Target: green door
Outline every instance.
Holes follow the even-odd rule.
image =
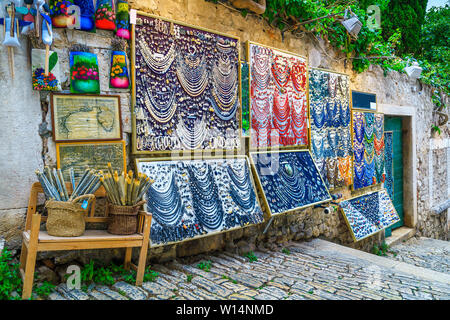
[[[404,222],[403,203],[403,163],[402,140],[402,118],[400,117],[385,116],[384,125],[384,130],[392,132],[393,139],[392,143],[393,147],[393,197],[392,201],[395,208],[400,217],[400,221],[391,227],[386,229],[385,236],[388,237],[391,235],[391,230],[403,226]]]

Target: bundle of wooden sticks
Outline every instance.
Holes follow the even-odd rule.
[[[58,201],[71,201],[77,197],[86,194],[93,194],[101,186],[100,177],[95,172],[95,170],[91,170],[87,167],[82,175],[78,184],[75,183],[75,177],[73,168],[68,169],[73,192],[69,197],[65,181],[60,168],[58,169],[53,168],[53,171],[46,165],[42,173],[38,170],[35,171],[41,185],[48,200],[52,199]]]
[[[122,206],[132,206],[138,203],[142,198],[154,181],[152,180],[146,175],[142,173],[138,173],[136,178],[131,170],[127,173],[123,171],[120,176],[117,171],[113,171],[111,163],[108,163],[108,173],[99,172],[100,180],[106,191],[108,200],[112,204]]]

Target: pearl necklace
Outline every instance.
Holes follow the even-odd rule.
[[[176,129],[176,134],[180,140],[181,144],[187,149],[192,149],[190,150],[198,149],[202,148],[203,143],[206,137],[208,132],[206,126],[206,122],[204,117],[195,121],[192,129],[187,126],[184,122],[180,115]]]
[[[149,86],[147,88],[144,99],[145,104],[152,117],[160,124],[166,124],[171,120],[177,109],[177,105],[175,102],[175,91],[167,92],[156,92],[156,96],[163,97],[158,99],[154,97]],[[169,96],[167,99],[167,94]]]
[[[196,54],[195,50],[183,58],[180,53],[177,58],[177,66],[176,73],[179,81],[186,93],[193,97],[201,95],[208,85],[208,72],[206,60],[206,57],[203,55],[201,59]]]
[[[276,84],[280,89],[285,87],[289,81],[290,77],[290,69],[288,61],[288,59],[284,57],[280,56],[275,56],[272,63],[271,71]]]
[[[251,84],[252,88],[258,88],[258,90],[265,90],[269,85],[271,79],[270,74],[270,68],[272,56],[273,54],[271,49],[256,46],[252,46],[251,67]]]
[[[155,73],[160,74],[164,74],[168,71],[172,64],[175,59],[176,53],[175,43],[173,41],[166,54],[162,54],[154,52],[152,52],[147,43],[141,34],[138,39],[138,45],[139,51],[142,57],[149,68]]]

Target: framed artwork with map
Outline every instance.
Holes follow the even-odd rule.
[[[53,135],[55,142],[84,141],[121,140],[122,136],[120,101],[120,97],[111,95],[87,95],[65,94],[52,94],[51,99],[52,120]]]

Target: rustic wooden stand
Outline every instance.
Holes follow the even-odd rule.
[[[139,211],[138,222],[138,233],[130,235],[114,235],[109,233],[105,230],[86,230],[83,236],[76,237],[57,237],[49,235],[46,231],[40,231],[40,223],[46,221],[47,217],[36,212],[38,194],[44,192],[39,182],[35,182],[32,186],[28,205],[25,228],[23,235],[22,249],[20,259],[20,270],[23,281],[23,288],[22,299],[27,299],[31,298],[37,252],[42,251],[71,250],[115,248],[126,248],[124,266],[127,271],[131,268],[137,271],[136,281],[136,285],[142,285],[149,241],[152,214],[143,211]],[[86,222],[95,223],[103,223],[108,221],[108,213],[105,209],[105,215],[100,217],[95,217],[95,198],[92,203],[90,211],[86,210]],[[131,263],[132,251],[132,247],[140,247],[139,261],[137,266]],[[95,194],[96,197],[105,197],[105,189],[102,186]],[[66,184],[69,194],[72,190],[70,183]]]

